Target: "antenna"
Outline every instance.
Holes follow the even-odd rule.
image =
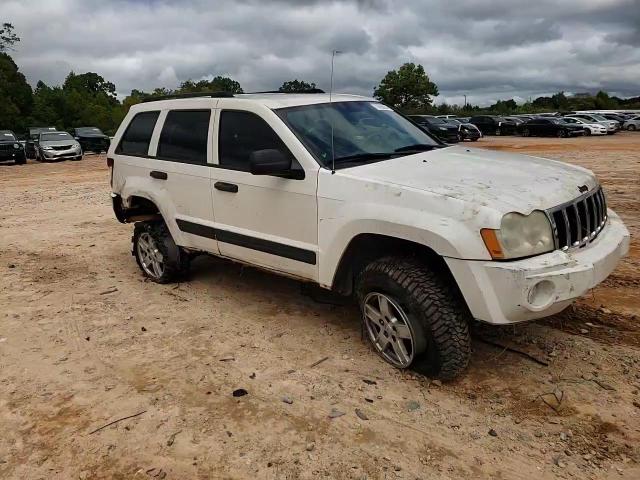
[[[332,50],[331,67],[330,87],[329,96],[329,103],[332,103],[333,82],[334,70],[334,62],[335,56],[342,53],[341,51],[337,50]],[[331,132],[331,145],[332,167],[332,174],[335,174],[335,162],[334,139],[333,116],[333,114],[330,118]]]

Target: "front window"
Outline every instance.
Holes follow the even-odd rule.
[[[72,136],[65,132],[57,132],[55,133],[44,133],[40,135],[40,141],[49,141],[68,140],[72,140]]]
[[[12,133],[8,132],[0,132],[0,140],[7,141],[15,141],[16,139],[14,135]]]
[[[357,101],[355,102],[340,102],[308,105],[278,109],[276,112],[324,168],[331,168],[334,158],[336,169],[374,161],[378,161],[442,147],[443,145],[414,124],[382,103]]]

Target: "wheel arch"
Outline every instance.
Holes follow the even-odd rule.
[[[360,272],[364,269],[366,265],[375,260],[383,257],[396,254],[402,256],[419,259],[431,268],[448,277],[453,283],[457,284],[443,257],[430,247],[414,241],[382,234],[366,233],[361,233],[353,237],[343,252],[334,274],[331,289],[341,294],[349,296],[353,292],[355,280]]]
[[[119,195],[113,195],[113,206],[117,219],[122,223],[132,223],[142,221],[164,220],[164,217],[156,201],[146,195],[137,193],[124,198]]]

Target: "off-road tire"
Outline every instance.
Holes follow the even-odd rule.
[[[176,245],[166,225],[163,221],[156,221],[152,222],[137,222],[134,226],[134,233],[132,239],[133,246],[132,253],[135,258],[138,265],[145,276],[156,283],[165,284],[184,279],[188,274],[190,266],[190,259],[189,254]],[[155,242],[158,249],[163,257],[164,268],[161,277],[156,277],[148,274],[143,267],[138,254],[137,242],[141,234],[147,232]]]
[[[471,351],[471,340],[468,326],[471,316],[461,295],[451,280],[444,275],[415,260],[399,257],[386,257],[368,264],[358,277],[356,284],[356,295],[362,312],[364,298],[370,292],[378,292],[389,296],[400,305],[407,315],[415,336],[415,353],[411,368],[428,376],[445,380],[453,379],[465,370],[469,362]]]

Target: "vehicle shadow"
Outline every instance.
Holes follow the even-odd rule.
[[[376,355],[365,336],[359,308],[354,300],[336,295],[304,282],[252,267],[244,266],[226,259],[203,255],[192,261],[191,280],[213,285],[233,296],[237,293],[239,301],[245,302],[254,313],[267,319],[281,313],[294,314],[310,322],[309,328],[315,328],[320,324],[327,325],[360,340],[371,351],[371,355]],[[475,377],[504,381],[507,371],[526,365],[530,367],[544,369],[548,366],[544,344],[532,332],[536,324],[532,323],[515,326],[494,326],[473,321],[470,326],[473,352],[469,370]],[[389,365],[390,371],[395,368]]]

